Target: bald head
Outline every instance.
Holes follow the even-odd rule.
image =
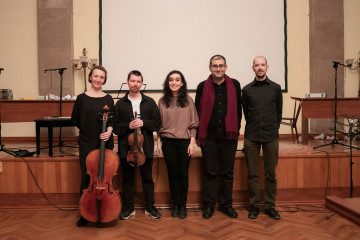
[[[267,64],[267,59],[263,56],[258,56],[254,58],[253,61],[253,67],[255,63],[255,62],[257,59],[261,59],[265,60],[266,66]]]
[[[252,68],[256,76],[255,75],[255,79],[258,81],[261,81],[266,79],[266,74],[269,66],[267,65],[267,61],[265,57],[261,56],[256,56],[253,61],[253,65]]]

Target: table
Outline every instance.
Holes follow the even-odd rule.
[[[49,152],[49,156],[53,155],[52,147],[53,149],[53,140],[52,142],[53,134],[53,128],[56,127],[72,127],[76,125],[72,122],[70,117],[50,117],[52,118],[48,118],[38,119],[34,120],[36,124],[36,154],[39,155],[40,153],[40,128],[43,127],[47,127],[48,129],[48,136]]]
[[[43,117],[58,116],[60,115],[60,100],[0,100],[0,140],[1,138],[1,123],[26,122],[30,122],[34,121],[37,123],[36,136],[37,154],[39,154],[39,136],[40,127],[48,127],[49,143],[49,152],[52,156],[52,131],[53,127],[66,127],[71,125],[69,118],[71,115],[75,100],[62,100],[62,116],[68,116],[68,119],[64,119],[57,121],[50,122],[43,119]]]
[[[1,123],[24,122],[31,122],[37,119],[44,118],[42,117],[59,116],[60,114],[60,100],[0,100],[0,119]],[[76,100],[62,100],[62,116],[71,116],[72,111],[75,101]]]
[[[304,145],[308,143],[309,134],[308,123],[310,118],[314,118],[333,119],[335,118],[335,103],[334,98],[306,98],[290,97],[293,99],[298,101],[302,101],[302,140]],[[360,97],[354,98],[337,98],[337,112],[338,118],[343,118],[338,115],[346,115],[350,117],[360,118]]]

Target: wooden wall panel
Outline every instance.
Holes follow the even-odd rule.
[[[40,95],[54,94],[58,96],[60,95],[60,76],[57,71],[44,73],[44,69],[68,68],[63,74],[62,95],[63,96],[69,95],[74,96],[74,85],[71,59],[73,58],[73,0],[67,0],[57,1],[49,0],[38,0],[38,56],[39,78],[39,91]]]
[[[344,0],[309,0],[309,41],[310,47],[309,51],[310,63],[310,93],[326,93],[328,97],[334,97],[335,81],[333,61],[343,62],[344,56]],[[316,119],[311,119],[310,130],[311,133],[334,133],[328,128],[333,126],[332,120]],[[339,65],[337,76],[337,91],[338,97],[344,97],[344,68]]]
[[[330,167],[330,187],[349,187],[350,177],[349,157],[346,154],[330,156],[324,154],[319,156],[295,157],[297,156],[280,157],[277,169],[278,189],[324,188],[327,184],[328,174],[328,167]],[[80,170],[78,158],[53,158],[49,159],[41,158],[26,158],[40,186],[45,193],[78,193],[80,184]],[[24,162],[20,159],[11,159],[2,159],[3,165],[3,172],[0,173],[0,193],[40,193],[33,179]],[[166,165],[163,158],[155,158],[153,166],[153,174],[155,185],[155,192],[164,193],[169,191],[168,179]],[[247,191],[247,170],[245,160],[243,156],[239,154],[235,160],[234,175],[234,191]],[[201,176],[201,157],[195,157],[190,161],[189,178],[189,191],[196,192],[201,192],[202,187]],[[360,186],[360,170],[359,166],[360,154],[353,157],[354,164],[353,171],[354,186]],[[136,171],[136,181],[135,186],[136,192],[142,192],[141,176],[137,168]],[[263,188],[264,184],[264,178],[263,161],[261,158],[260,165],[260,187]],[[115,186],[121,190],[121,168],[118,175],[114,178]]]

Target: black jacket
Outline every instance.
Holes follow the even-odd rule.
[[[154,145],[153,132],[159,130],[161,126],[161,118],[159,110],[154,100],[142,93],[142,100],[140,104],[140,111],[141,119],[145,125],[141,128],[141,132],[144,137],[143,150],[145,154],[146,158],[152,158],[154,151]],[[135,131],[129,128],[129,124],[133,119],[133,113],[132,104],[128,97],[128,92],[124,97],[117,101],[115,108],[115,125],[113,131],[118,137],[118,149],[120,158],[126,158],[129,150],[130,150],[128,139],[129,134]]]

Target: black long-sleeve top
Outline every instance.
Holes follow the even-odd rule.
[[[227,114],[227,94],[226,81],[223,81],[220,85],[213,83],[214,88],[215,98],[213,107],[210,119],[208,125],[206,138],[212,140],[221,140],[226,139],[225,119]],[[237,103],[238,127],[238,132],[240,129],[241,120],[242,116],[241,95],[241,90],[240,83],[236,79],[232,79],[235,88],[236,94],[237,99],[233,100],[238,102]],[[197,110],[199,113],[199,107],[205,84],[205,80],[198,85],[196,92],[195,105]]]
[[[103,108],[106,104],[109,108],[109,112],[114,114],[114,103],[113,99],[109,94],[103,97],[95,98],[82,93],[77,98],[74,105],[71,118],[74,123],[79,129],[79,141],[78,139],[80,157],[85,157],[93,150],[100,148],[101,141],[100,136],[102,129],[103,122],[102,121]],[[113,137],[112,134],[108,141],[105,142],[105,147],[112,150],[114,148]],[[108,117],[107,126],[114,126],[114,119]]]
[[[146,158],[152,158],[154,151],[154,145],[153,132],[159,130],[161,126],[161,119],[159,110],[154,100],[146,95],[142,94],[142,99],[140,105],[140,117],[143,122],[143,126],[141,129],[141,133],[144,137],[143,150]],[[134,121],[132,104],[128,97],[128,92],[124,97],[118,100],[115,106],[115,111],[116,115],[115,120],[114,133],[118,135],[118,149],[120,158],[126,158],[130,147],[128,141],[128,136],[135,131],[129,128],[129,124],[133,119]]]
[[[243,110],[246,122],[245,131],[245,138],[253,141],[264,142],[268,142],[278,138],[278,129],[279,129],[282,116],[282,106],[283,102],[281,89],[280,85],[272,81],[267,77],[264,81],[257,81],[255,80],[244,87],[242,91]]]

